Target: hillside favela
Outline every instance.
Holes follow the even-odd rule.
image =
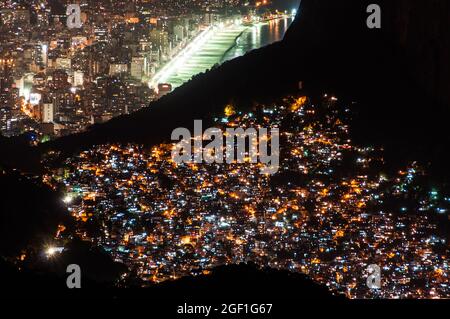
[[[221,314],[266,316],[290,312],[304,300],[351,304],[357,301],[450,299],[450,193],[448,161],[449,136],[446,130],[450,109],[449,27],[450,9],[448,1],[358,1],[296,0],[144,0],[120,1],[0,0],[0,186],[3,190],[0,200],[0,277],[11,296],[53,299],[72,297],[113,299],[130,298],[146,299],[168,316],[195,314],[201,317]]]

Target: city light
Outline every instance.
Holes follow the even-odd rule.
[[[73,200],[73,199],[72,195],[69,194],[67,195],[63,198],[63,202],[66,204],[70,204]]]
[[[209,27],[203,31],[194,39],[190,43],[190,44],[169,61],[163,68],[154,75],[149,83],[149,88],[156,88],[158,84],[165,82],[169,76],[175,72],[182,65],[196,52],[201,49],[204,44],[213,36],[217,29],[217,27]]]
[[[261,266],[306,273],[314,280],[351,298],[372,298],[374,293],[368,290],[359,269],[374,263],[374,254],[386,278],[397,278],[403,282],[427,278],[429,288],[419,291],[398,285],[398,281],[386,279],[378,297],[389,298],[422,298],[445,295],[446,286],[441,285],[449,268],[445,257],[432,250],[446,239],[437,232],[438,226],[431,216],[445,214],[449,208],[448,196],[441,196],[438,188],[425,191],[427,185],[419,183],[417,177],[425,172],[419,165],[412,164],[397,174],[376,173],[371,170],[369,163],[380,161],[380,149],[354,145],[348,137],[348,108],[335,96],[328,96],[319,103],[306,96],[289,96],[276,106],[265,106],[262,119],[252,112],[237,112],[235,104],[223,106],[228,121],[216,120],[227,127],[269,126],[274,123],[296,123],[303,129],[283,130],[285,141],[280,151],[290,155],[282,157],[279,169],[285,182],[274,187],[269,176],[260,174],[258,163],[231,163],[227,165],[203,164],[177,165],[171,158],[172,144],[161,144],[149,150],[137,144],[109,144],[96,146],[70,158],[66,163],[67,174],[56,176],[69,191],[80,190],[81,202],[67,204],[77,223],[77,231],[88,241],[96,241],[131,268],[139,270],[137,274],[147,284],[194,274],[197,268],[210,269],[218,255],[235,264],[250,260]],[[100,222],[100,237],[92,238],[86,231],[89,220],[94,219]],[[158,175],[161,171],[171,177],[172,187],[161,188]],[[186,258],[166,259],[186,250],[203,257],[196,259]],[[334,175],[345,161],[352,167],[348,174]],[[152,220],[152,234],[147,232],[139,216]],[[278,259],[278,247],[295,258]],[[291,184],[291,176],[302,176],[302,185]],[[411,260],[421,260],[422,268],[409,267]],[[436,274],[431,265],[445,270]],[[299,241],[305,244],[299,253]],[[337,256],[331,260],[327,259],[331,253]],[[319,111],[327,109],[327,115]],[[121,224],[120,229],[111,226]],[[408,206],[403,204],[409,197]],[[244,255],[243,244],[247,250]]]
[[[58,250],[54,247],[49,247],[48,249],[47,247],[46,253],[48,257],[50,257],[54,255],[57,251]]]
[[[65,247],[61,247],[52,246],[45,248],[45,254],[47,257],[48,258],[54,257],[55,255],[63,252],[64,248]]]
[[[62,17],[53,14],[49,6],[33,6],[16,11],[15,2],[8,2],[2,10],[0,33],[5,35],[5,45],[0,52],[0,76],[2,104],[0,134],[9,137],[18,136],[29,130],[37,133],[36,142],[53,140],[64,135],[82,133],[92,125],[105,122],[115,117],[136,112],[190,80],[196,75],[252,50],[282,39],[290,23],[279,24],[275,29],[272,22],[288,18],[288,15],[269,8],[257,13],[253,4],[241,6],[226,1],[219,5],[220,10],[212,9],[199,13],[190,0],[173,6],[153,1],[143,3],[133,15],[122,15],[118,6],[106,7],[97,1],[81,5],[81,19],[97,16],[99,20],[87,22],[77,35],[73,34]],[[172,90],[158,92],[158,84],[172,84]],[[253,30],[254,38],[246,37],[246,29]],[[62,23],[62,28],[56,27],[53,23]],[[126,41],[115,41],[126,35]],[[130,50],[130,54],[123,55],[124,50]]]

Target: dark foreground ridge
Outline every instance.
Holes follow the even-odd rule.
[[[266,299],[271,300],[319,299],[324,300],[346,300],[342,295],[333,295],[325,286],[321,286],[307,278],[306,276],[298,273],[293,273],[283,270],[266,269],[260,270],[252,264],[243,264],[239,265],[221,266],[214,269],[211,274],[194,277],[185,277],[176,281],[167,282],[153,288],[149,288],[149,292],[154,292],[166,297],[173,296],[177,298],[188,296],[191,298],[200,298],[213,301],[216,300],[231,300],[234,298],[248,298],[258,300]],[[129,292],[124,292],[126,295],[119,295],[125,298]]]
[[[65,277],[50,273],[41,273],[26,271],[19,271],[4,261],[0,261],[1,277],[4,291],[8,291],[12,297],[42,298],[63,298],[72,297],[76,298],[133,299],[159,300],[164,301],[170,300],[174,302],[199,300],[213,302],[218,301],[223,302],[242,299],[249,300],[263,300],[272,301],[320,299],[326,301],[346,301],[345,297],[341,295],[333,295],[327,288],[312,281],[304,275],[281,270],[267,269],[259,269],[253,264],[246,264],[221,266],[211,270],[209,274],[203,274],[193,277],[186,277],[172,281],[168,281],[143,288],[137,286],[138,282],[135,282],[135,286],[128,289],[112,288],[108,283],[91,278],[82,281],[82,288],[88,289],[67,289],[65,282]]]

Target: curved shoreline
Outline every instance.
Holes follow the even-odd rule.
[[[251,44],[248,48],[246,44],[248,40],[247,37],[254,27],[264,27],[265,23],[259,23],[252,26],[245,26],[234,30],[231,35],[228,31],[223,33],[224,37],[220,42],[215,45],[222,46],[220,50],[214,47],[210,48],[213,52],[206,57],[209,62],[207,63],[199,63],[204,64],[201,68],[196,66],[183,70],[183,66],[174,73],[166,77],[166,82],[172,84],[173,88],[178,87],[190,80],[195,75],[203,72],[209,69],[215,65],[221,65],[228,61],[233,59],[238,56],[242,55],[259,47],[255,47]],[[242,50],[237,50],[235,55],[232,50],[243,45],[243,52],[239,52]],[[266,40],[261,39],[262,46],[264,46],[271,43],[272,41],[267,42]],[[189,58],[189,61],[199,57],[195,54]],[[205,42],[206,47],[210,41]],[[201,58],[201,52],[199,51],[199,55]],[[279,39],[275,41],[282,40]]]
[[[235,41],[234,41],[232,46],[231,46],[225,51],[221,57],[219,64],[222,64],[227,61],[225,58],[226,55],[234,48],[238,45],[238,39],[242,37],[249,29],[254,27],[261,23],[258,23],[256,23],[251,26],[247,26],[243,31],[236,36]],[[251,50],[248,51],[244,53],[245,54],[251,51]],[[266,23],[267,22],[262,22],[262,23]],[[279,19],[280,21],[281,19],[281,18]],[[276,20],[278,20],[277,19],[273,19]]]
[[[238,45],[238,41],[242,36],[248,29],[248,27],[247,27],[235,37],[233,44],[223,53],[220,59],[220,64],[226,62],[225,57],[230,51]]]

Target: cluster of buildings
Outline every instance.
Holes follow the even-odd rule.
[[[326,96],[315,104],[306,98],[287,98],[275,106],[262,106],[253,112],[229,112],[230,105],[226,109],[226,115],[217,119],[217,126],[232,127],[279,127],[281,132],[280,143],[280,170],[273,176],[260,174],[259,164],[175,164],[171,158],[172,144],[163,144],[150,149],[137,145],[108,145],[96,146],[69,159],[62,168],[45,176],[45,181],[55,187],[64,186],[67,194],[64,200],[77,223],[76,231],[79,236],[101,246],[116,260],[124,263],[148,284],[206,272],[214,266],[252,261],[263,267],[270,267],[304,273],[333,291],[345,294],[351,298],[450,298],[449,275],[449,240],[448,235],[450,195],[437,188],[430,188],[425,170],[414,163],[393,175],[383,173],[383,152],[370,147],[358,147],[349,140],[347,120],[351,112],[334,97]],[[370,289],[366,283],[368,266],[376,264],[381,268],[382,289]]]
[[[205,28],[240,13],[248,5],[247,1],[233,0],[218,0],[204,1],[192,0],[148,1],[144,0],[126,1],[101,0],[97,1],[82,0],[76,2],[80,5],[82,28],[67,28],[66,6],[74,1],[20,0],[5,0],[0,2],[0,130],[3,136],[16,136],[28,131],[36,131],[40,141],[81,131],[90,125],[106,121],[118,115],[130,113],[148,105],[151,100],[170,92],[170,86],[150,88],[148,84],[157,71],[161,68]]]

